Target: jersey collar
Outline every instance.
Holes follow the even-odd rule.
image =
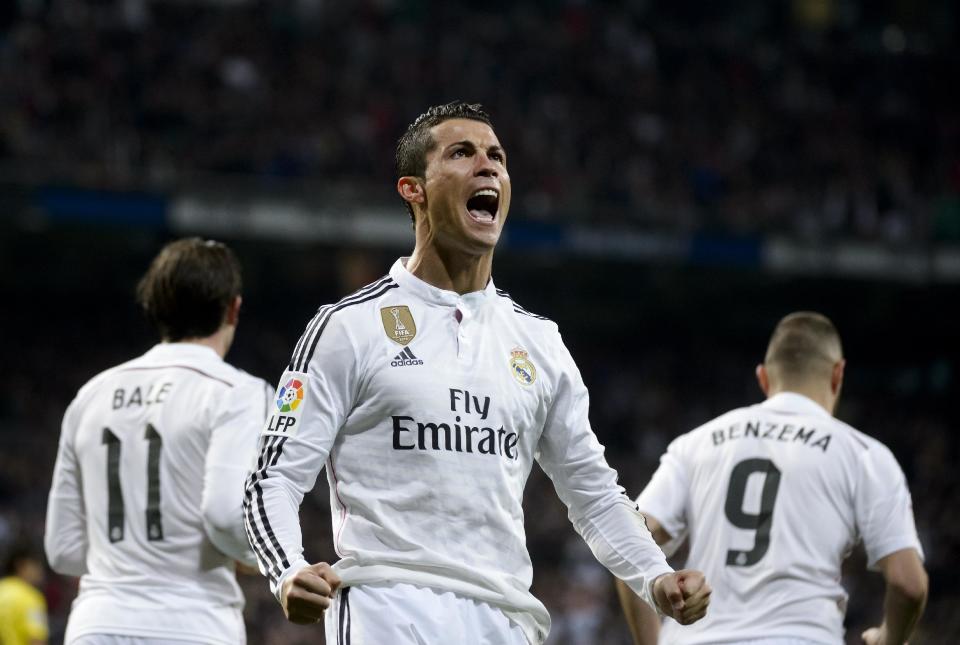
[[[401,257],[393,265],[390,270],[390,275],[403,289],[407,290],[428,303],[456,307],[465,304],[469,307],[474,308],[480,307],[484,302],[492,302],[496,295],[496,291],[492,277],[483,290],[464,294],[459,294],[453,291],[441,289],[430,284],[413,275],[405,266],[408,257]]]
[[[214,349],[205,345],[195,343],[183,342],[173,342],[169,343],[159,343],[155,345],[147,352],[145,356],[154,357],[162,359],[197,357],[195,358],[222,360]]]
[[[772,396],[759,405],[762,407],[773,410],[792,414],[816,416],[832,418],[832,415],[818,403],[807,397],[798,393],[792,392],[781,392]]]

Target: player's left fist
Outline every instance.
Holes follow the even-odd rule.
[[[655,580],[653,587],[653,598],[660,612],[664,615],[672,618],[682,625],[689,625],[699,620],[705,616],[709,605],[712,589],[706,581],[703,573],[699,571],[686,569],[662,575]]]

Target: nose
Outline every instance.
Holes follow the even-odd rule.
[[[475,175],[485,177],[498,177],[498,171],[497,166],[486,153],[480,153],[475,156],[476,160],[476,164]]]

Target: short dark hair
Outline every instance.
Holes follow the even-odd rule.
[[[789,314],[779,321],[770,339],[764,362],[768,370],[773,370],[782,381],[788,383],[804,382],[812,378],[829,378],[834,364],[843,358],[842,349],[839,333],[831,320],[819,312],[801,311]]]
[[[11,545],[8,550],[3,562],[2,576],[8,576],[17,575],[21,567],[25,561],[33,560],[42,566],[43,560],[38,549],[28,542],[21,540]]]
[[[158,330],[162,339],[170,342],[210,336],[219,329],[224,320],[228,307],[241,292],[242,285],[240,265],[233,251],[223,243],[203,240],[195,237],[178,240],[167,244],[154,259],[146,273],[137,285],[136,298],[148,319]]]
[[[468,119],[482,122],[493,127],[490,117],[479,103],[467,103],[457,100],[444,104],[430,107],[410,124],[398,141],[395,155],[397,179],[407,176],[425,177],[427,155],[437,144],[430,133],[430,129],[443,122],[452,119]],[[414,216],[410,202],[403,200],[412,220]]]

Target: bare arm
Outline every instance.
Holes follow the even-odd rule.
[[[639,598],[623,581],[616,579],[617,592],[635,645],[656,645],[660,629],[660,618],[651,606]],[[647,526],[657,544],[661,546],[671,540],[671,536],[667,533],[656,519],[648,515],[644,515]]]
[[[917,551],[910,548],[897,551],[881,559],[877,563],[886,582],[883,623],[878,627],[866,630],[861,636],[866,645],[901,645],[907,641],[922,613],[925,606],[928,592],[928,578]]]

